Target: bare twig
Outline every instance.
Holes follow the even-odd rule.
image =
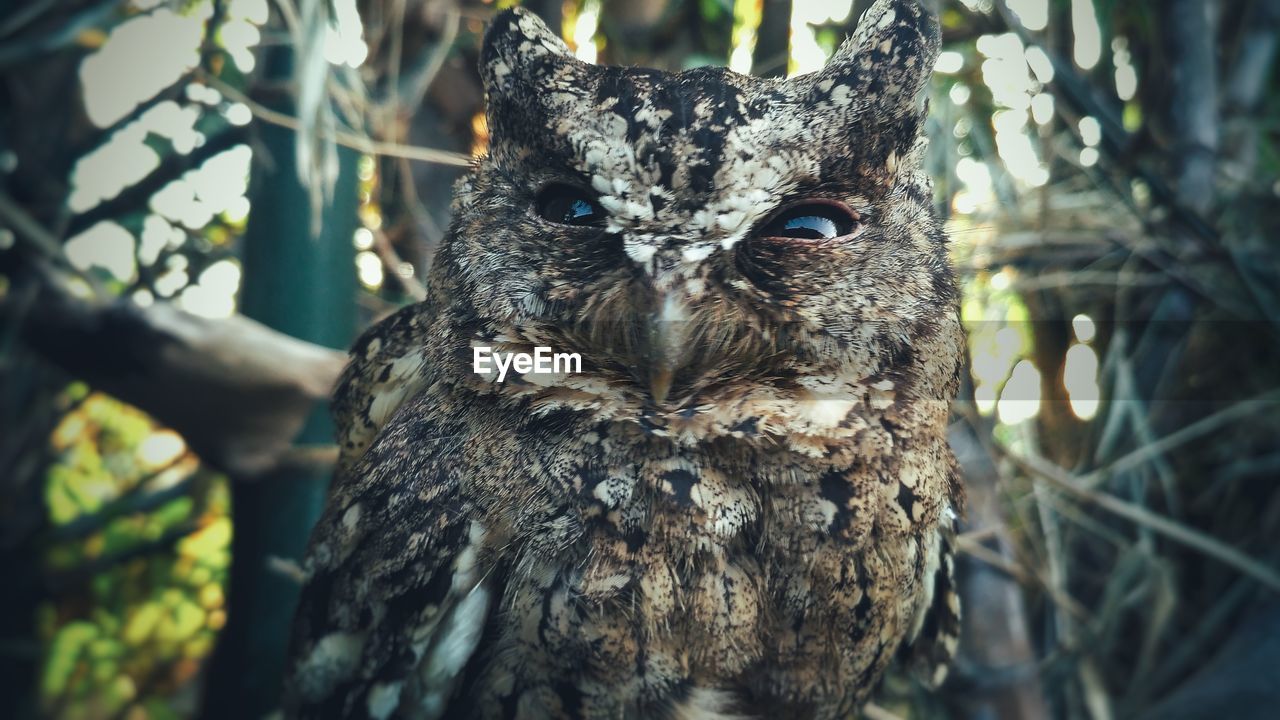
[[[339,144],[371,155],[397,157],[413,160],[462,167],[470,167],[473,161],[471,157],[458,153],[423,147],[375,141],[357,134],[339,130],[331,131],[320,129],[318,134]],[[266,122],[297,131],[301,124],[297,118],[271,109],[255,101],[216,77],[205,75],[204,80],[228,97],[249,107],[254,116]]]
[[[73,44],[82,33],[103,24],[106,20],[120,11],[120,3],[116,0],[104,0],[86,8],[58,24],[57,28],[44,35],[18,40],[11,39],[0,46],[0,69],[31,59],[42,54],[56,51]]]
[[[12,9],[8,19],[0,27],[0,38],[5,38],[20,30],[57,5],[58,0],[37,0],[16,8]]]
[[[175,458],[172,462],[140,479],[124,494],[94,512],[80,515],[68,522],[57,526],[51,531],[49,539],[54,542],[62,542],[85,537],[104,528],[117,518],[153,510],[172,500],[188,495],[200,472],[193,467],[185,477],[167,487],[156,489],[150,487],[155,479],[168,473],[184,462],[191,462],[194,466],[194,458],[188,453]]]
[[[404,97],[403,101],[412,113],[421,105],[426,94],[442,66],[456,40],[461,19],[458,9],[451,6],[446,14],[443,34],[436,44],[423,67],[416,72],[404,78],[403,83],[406,87],[400,92]]]
[[[1053,602],[1080,620],[1087,623],[1091,621],[1091,615],[1087,609],[1076,600],[1039,575],[1034,569],[1028,568],[1015,560],[1009,560],[999,553],[970,538],[960,536],[958,543],[959,550],[990,566],[1007,574],[1023,586],[1043,589]]]
[[[1176,522],[1142,507],[1107,494],[1091,490],[1068,472],[1038,456],[1022,456],[997,443],[995,447],[1007,458],[1025,472],[1042,478],[1077,498],[1151,529],[1162,536],[1207,555],[1237,570],[1276,592],[1280,592],[1280,572],[1203,532]]]
[[[867,720],[902,720],[904,719],[892,712],[885,709],[874,703],[868,703],[863,709],[863,714]]]
[[[53,573],[45,579],[51,593],[57,594],[90,580],[95,576],[125,562],[170,550],[180,541],[200,528],[197,520],[187,520],[171,528],[152,540],[141,542],[133,546],[97,557],[71,569]]]
[[[57,237],[42,226],[5,193],[0,191],[0,220],[15,232],[17,239],[23,242],[45,260],[67,269],[71,267],[64,254],[62,246]]]
[[[426,289],[418,279],[412,274],[405,275],[399,272],[404,263],[403,259],[399,256],[385,232],[380,229],[372,230],[374,237],[374,248],[384,267],[394,275],[404,288],[406,293],[415,300],[420,302],[426,299],[427,295]]]
[[[1225,426],[1256,414],[1262,410],[1272,409],[1273,405],[1280,403],[1280,388],[1248,400],[1239,402],[1139,447],[1102,468],[1080,476],[1078,480],[1084,488],[1096,488],[1111,475],[1127,471],[1163,456],[1172,450],[1190,441],[1208,434]]]

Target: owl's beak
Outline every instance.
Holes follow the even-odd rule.
[[[663,367],[656,367],[650,372],[649,381],[649,386],[650,394],[656,405],[662,405],[665,401],[670,390],[674,376],[674,372],[671,368]]]
[[[684,304],[674,297],[667,295],[660,302],[656,311],[649,316],[647,339],[648,383],[650,395],[656,405],[665,404],[678,370],[685,364],[688,350],[687,343],[688,315]]]

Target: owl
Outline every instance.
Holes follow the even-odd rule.
[[[452,223],[431,270],[428,299],[382,321],[357,341],[334,401],[342,456],[334,485],[305,560],[306,581],[294,626],[284,704],[286,717],[451,718],[853,718],[891,662],[903,660],[937,683],[956,645],[959,609],[952,578],[954,528],[963,493],[944,433],[964,351],[956,288],[922,164],[925,91],[940,42],[937,21],[912,1],[879,0],[823,70],[783,80],[747,77],[719,67],[670,72],[583,63],[531,13],[518,8],[497,15],[485,37],[480,58],[492,144],[456,188]],[[537,347],[580,356],[580,368],[478,371],[477,353],[535,355]]]

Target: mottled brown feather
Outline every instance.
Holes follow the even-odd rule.
[[[458,186],[453,223],[433,266],[429,298],[372,328],[356,345],[335,404],[343,460],[307,560],[309,577],[296,623],[285,708],[287,717],[613,718],[848,717],[864,703],[892,659],[904,651],[935,681],[953,651],[958,609],[950,572],[954,525],[963,497],[944,432],[963,354],[957,295],[921,163],[924,89],[938,48],[938,24],[913,1],[880,0],[824,71],[783,81],[748,78],[716,67],[671,73],[581,64],[532,14],[518,9],[499,14],[486,38],[481,60],[492,136],[490,152]],[[815,242],[762,237],[759,231],[788,204],[812,197],[845,204],[860,217],[861,233]],[[553,377],[515,374],[504,382],[470,372],[473,345],[582,353],[583,373]],[[603,228],[559,226],[537,216],[538,190],[553,182],[580,186],[608,215]],[[670,394],[661,402],[648,381],[660,360],[676,369]]]

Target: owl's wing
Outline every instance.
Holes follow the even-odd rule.
[[[935,547],[931,549],[929,566],[933,576],[927,580],[930,584],[921,616],[914,631],[903,645],[903,659],[914,675],[929,688],[937,688],[944,682],[959,642],[960,632],[960,599],[954,573],[958,520],[952,510],[947,509],[938,529]]]
[[[441,717],[488,620],[491,592],[477,567],[478,539],[449,463],[449,448],[419,416],[412,401],[374,442],[332,499],[314,534],[306,568],[309,574],[295,620],[285,704],[287,717],[385,718],[407,703],[422,711],[414,717]]]
[[[441,717],[488,620],[491,593],[476,566],[478,544],[460,488],[456,458],[464,428],[438,425],[429,411],[433,403],[421,358],[420,309],[409,308],[385,320],[357,342],[334,407],[343,458],[324,513],[313,534],[305,568],[308,576],[294,621],[284,703],[286,717],[386,718],[408,704],[418,709],[414,717]]]
[[[380,430],[404,401],[412,397],[427,384],[428,374],[423,351],[423,338],[431,337],[428,321],[437,314],[426,303],[404,307],[371,327],[353,344],[349,354],[349,362],[338,381],[333,397],[332,410],[340,452],[339,471],[347,471],[363,456]]]

